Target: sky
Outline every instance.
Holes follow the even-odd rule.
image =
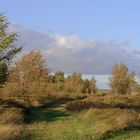
[[[43,30],[47,30],[58,33],[65,32],[78,34],[82,38],[90,38],[94,37],[98,39],[108,39],[112,38],[133,40],[132,42],[136,43],[140,35],[139,29],[140,21],[140,15],[139,17],[140,10],[139,6],[140,2],[139,0],[19,0],[0,0],[1,4],[1,11],[8,12],[6,13],[9,18],[11,22],[17,23],[31,28]]]
[[[121,62],[127,63],[131,70],[135,69],[139,73],[138,67],[139,67],[138,63],[140,59],[140,38],[139,40],[140,34],[140,14],[139,16],[140,10],[140,0],[19,0],[0,0],[0,9],[2,12],[6,12],[7,17],[12,25],[11,28],[12,31],[18,31],[22,34],[21,39],[24,44],[25,42],[25,49],[30,47],[31,48],[39,49],[41,48],[48,58],[49,63],[54,62],[54,65],[50,65],[53,71],[60,69],[66,72],[74,71],[78,71],[84,73],[109,73],[114,63]],[[69,57],[65,61],[63,60],[65,57]],[[59,66],[61,62],[63,66]],[[50,45],[46,45],[47,42]],[[35,43],[32,41],[35,40]]]

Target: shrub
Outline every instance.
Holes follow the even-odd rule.
[[[93,96],[89,98],[83,100],[70,102],[71,103],[67,103],[66,108],[66,109],[70,110],[77,111],[85,109],[94,108],[128,108],[139,109],[140,107],[140,96],[117,96],[108,95],[104,96]]]

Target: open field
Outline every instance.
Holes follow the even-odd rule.
[[[78,112],[74,112],[68,111],[65,109],[66,105],[64,102],[57,103],[47,108],[38,108],[31,110],[26,122],[27,128],[31,134],[31,140],[56,140],[54,139],[63,140],[108,140],[106,139],[113,140],[119,140],[120,138],[126,140],[136,140],[140,139],[140,132],[139,128],[140,126],[139,113],[133,110],[129,109],[121,109],[117,108],[113,109],[91,109]]]

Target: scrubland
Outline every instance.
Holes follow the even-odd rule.
[[[140,96],[124,96],[102,95],[90,95],[92,94],[86,96],[81,94],[73,94],[68,96],[63,93],[59,93],[59,95],[47,96],[45,102],[43,97],[43,102],[35,105],[22,107],[22,108],[16,104],[12,107],[5,103],[0,109],[1,110],[0,119],[0,136],[2,140],[56,140],[54,139],[63,140],[117,140],[121,139],[132,140],[140,140],[140,116],[139,112],[140,104]],[[38,99],[34,98],[33,102]]]
[[[99,90],[96,86],[96,80],[93,76],[91,79],[82,79],[82,74],[75,72],[66,77],[64,76],[64,72],[58,71],[52,74],[47,66],[47,62],[40,51],[34,50],[25,55],[20,58],[13,64],[12,59],[17,53],[21,51],[22,47],[17,47],[15,41],[17,41],[17,34],[8,32],[8,22],[6,17],[0,13],[0,140],[140,140],[140,84],[136,82],[134,72],[129,73],[127,66],[124,64],[116,64],[112,71],[112,75],[109,79],[110,90]]]

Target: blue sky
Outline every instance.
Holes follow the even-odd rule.
[[[23,36],[23,39],[26,45],[25,48],[30,45],[32,49],[33,47],[41,49],[40,45],[42,45],[42,50],[49,56],[48,60],[53,61],[61,60],[55,63],[54,69],[58,68],[58,67],[67,72],[66,67],[74,71],[78,70],[85,73],[91,73],[95,69],[95,73],[110,73],[110,70],[113,64],[117,62],[123,62],[128,63],[128,65],[131,69],[140,67],[139,65],[133,65],[140,62],[140,0],[0,0],[0,10],[6,13],[10,22],[20,26],[12,27],[16,31],[20,31]],[[61,57],[68,57],[67,62],[70,65],[76,64],[74,68],[72,69],[68,67]],[[46,45],[46,40],[50,40],[47,43],[54,41],[55,45],[51,49]],[[96,69],[94,67],[97,63],[102,65]],[[68,46],[67,50],[63,49],[59,46]],[[69,50],[70,46],[74,46],[75,50]],[[59,67],[59,63],[63,63],[65,65],[63,67]],[[85,60],[85,62],[82,66],[80,58],[81,59]],[[84,67],[88,67],[90,69],[85,71]],[[46,31],[47,35],[41,34],[41,33]],[[38,33],[33,31],[37,29]],[[35,38],[41,36],[39,39]],[[136,72],[139,72],[138,68]],[[50,52],[52,53],[50,56]]]
[[[9,18],[11,22],[17,23],[31,28],[59,33],[61,34],[74,33],[78,35],[83,39],[87,38],[106,39],[117,39],[121,40],[125,39],[130,41],[133,46],[139,47],[140,43],[139,41],[140,31],[139,27],[140,23],[140,7],[139,9],[140,4],[140,0],[0,0],[1,11],[6,11]]]

